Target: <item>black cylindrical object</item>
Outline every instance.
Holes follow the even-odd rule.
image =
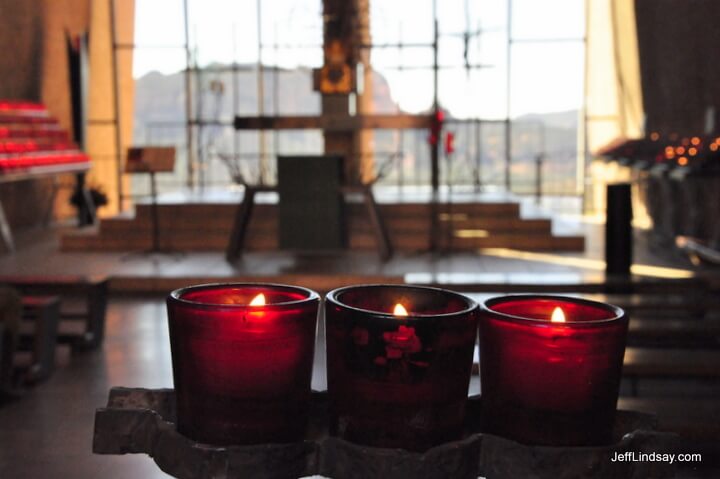
[[[629,275],[633,257],[632,218],[631,187],[629,183],[607,185],[607,198],[605,242],[606,275]]]

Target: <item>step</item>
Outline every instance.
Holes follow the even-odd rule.
[[[176,214],[179,209],[187,216],[206,216],[210,214],[217,214],[234,218],[239,204],[229,203],[219,203],[213,204],[205,203],[203,204],[159,204],[161,214]],[[498,216],[507,217],[517,217],[519,213],[519,205],[514,203],[480,203],[476,204],[456,205],[451,206],[453,213],[458,209],[464,210],[464,214],[474,217],[485,217],[493,218]],[[399,217],[408,218],[429,218],[432,211],[430,205],[423,203],[402,203],[398,204],[378,204],[381,216],[389,221]],[[349,216],[368,217],[368,212],[364,205],[349,203],[345,204],[345,214]],[[253,216],[277,214],[277,204],[256,204],[253,209]],[[136,217],[150,216],[150,203],[143,203],[136,206]],[[438,213],[442,214],[449,206],[441,204],[438,207]]]
[[[150,236],[119,237],[115,236],[85,236],[75,235],[62,237],[61,250],[66,252],[73,251],[136,251],[149,250],[153,244]],[[208,235],[182,238],[165,237],[161,236],[159,241],[161,250],[174,251],[221,251],[227,247],[228,239],[227,234],[220,235],[206,234]],[[275,249],[276,247],[271,239],[264,239],[256,240],[248,237],[247,245],[248,249]]]
[[[138,223],[128,220],[102,220],[100,233],[86,237],[78,235],[67,235],[63,238],[62,245],[63,250],[78,250],[84,248],[116,250],[134,249],[148,247],[152,230],[149,222]],[[227,245],[230,233],[230,225],[214,220],[204,225],[185,222],[171,227],[161,221],[160,234],[161,244],[170,244],[177,248],[193,250],[223,250]],[[454,250],[469,249],[475,250],[484,247],[508,247],[535,250],[582,248],[584,238],[579,238],[568,245],[567,238],[561,237],[546,237],[538,235],[501,235],[475,240],[470,247],[455,239],[451,244]],[[401,251],[419,251],[428,250],[430,239],[426,231],[403,231],[390,227],[389,232],[391,241],[394,248]],[[271,249],[277,247],[277,228],[270,225],[261,226],[251,224],[247,234],[246,245],[249,249]],[[353,249],[372,250],[377,248],[375,236],[371,229],[351,228],[349,236],[349,248]],[[450,247],[445,241],[441,241],[441,247]],[[198,231],[204,232],[199,236]]]
[[[230,230],[234,221],[233,215],[228,215],[227,211],[217,210],[213,213],[201,214],[179,213],[159,206],[158,214],[159,222],[165,228],[184,230],[202,228]],[[543,234],[550,234],[550,222],[546,220],[537,221],[533,220],[527,221],[514,219],[507,221],[487,222],[487,229],[481,230],[493,233],[507,233],[509,228],[516,228],[524,233]],[[428,231],[430,227],[429,219],[420,217],[388,218],[384,224],[390,232],[420,234]],[[108,218],[102,220],[103,230],[118,231],[124,228],[151,228],[152,222],[150,208],[134,218]],[[250,228],[271,229],[277,228],[277,216],[275,212],[262,211],[251,216]],[[372,233],[373,227],[369,217],[362,215],[347,215],[348,228],[351,233],[360,232],[368,232]],[[441,223],[441,227],[448,228],[446,224]]]
[[[469,217],[467,219],[461,220],[454,220],[451,222],[443,222],[444,225],[452,227],[455,231],[464,230],[484,230],[494,232],[518,232],[551,234],[552,230],[552,222],[547,219],[524,219],[518,218],[496,217],[479,218]]]
[[[551,221],[546,219],[523,220],[518,217],[520,209],[519,204],[510,202],[439,204],[434,209],[427,203],[414,202],[378,205],[393,247],[401,251],[423,251],[429,248],[431,222],[429,216],[433,210],[438,214],[440,247],[460,251],[488,248],[510,248],[541,251],[583,251],[585,238],[570,236],[555,237],[551,235]],[[226,248],[239,205],[235,203],[165,203],[157,206],[157,211],[161,245],[184,250],[222,250]],[[63,250],[104,249],[121,251],[148,247],[152,232],[152,206],[146,202],[136,206],[134,216],[102,219],[98,238],[75,237],[62,241]],[[246,248],[264,250],[277,247],[278,222],[278,204],[259,203],[254,206],[247,233]],[[345,205],[344,218],[347,223],[349,249],[373,250],[377,248],[374,229],[367,210],[363,204],[349,202]],[[457,228],[452,239],[448,241],[449,227]],[[198,239],[200,231],[204,238]]]
[[[671,319],[680,317],[687,318],[700,318],[709,310],[720,310],[720,300],[714,296],[705,294],[701,291],[676,294],[669,293],[663,294],[591,294],[584,296],[588,299],[614,304],[622,308],[632,316],[654,317]]]
[[[628,338],[628,344],[635,346],[673,347],[692,348],[690,347],[720,348],[720,320],[712,319],[670,319],[660,320],[647,318],[643,319],[632,318],[629,323]]]
[[[623,371],[623,376],[636,377],[679,378],[692,378],[714,380],[720,380],[720,351],[709,349],[679,349],[627,347],[625,353]]]
[[[517,217],[520,211],[520,207],[518,203],[501,202],[497,203],[455,203],[451,204],[443,203],[436,204],[436,212],[439,214],[447,213],[452,214],[464,214],[475,217],[486,216],[500,216]],[[379,204],[379,208],[383,217],[408,216],[421,216],[430,217],[432,210],[432,206],[427,203],[399,203],[395,204]],[[350,205],[357,209],[364,209],[363,205]]]
[[[428,249],[429,245],[429,238],[425,235],[403,235],[399,236],[391,237],[392,247],[397,250],[408,251],[423,251]],[[353,234],[349,239],[349,248],[361,250],[377,250],[377,243],[374,235],[367,233]]]
[[[220,228],[224,226],[229,229],[234,222],[236,206],[218,204],[214,205],[187,205],[190,207],[181,209],[175,205],[158,205],[158,220],[165,227],[183,229],[188,229],[201,227]],[[391,216],[383,219],[388,231],[420,233],[426,231],[431,227],[429,218],[421,216]],[[550,233],[550,222],[546,220],[533,220],[505,219],[499,218],[495,220],[489,219],[486,224],[490,231],[495,232],[493,228],[496,226],[503,232],[514,225],[524,232]],[[250,228],[277,228],[277,208],[267,205],[256,207],[251,216]],[[368,215],[364,209],[349,208],[345,215],[345,219],[349,224],[350,232],[372,232],[372,224]],[[137,227],[150,227],[152,209],[147,205],[140,205],[137,209],[137,213],[135,219]],[[126,219],[118,219],[116,224],[109,225],[111,220],[107,220],[109,229],[120,228]]]
[[[473,238],[461,238],[455,237],[449,242],[453,250],[475,250],[485,248],[506,248],[530,251],[584,251],[585,247],[585,238],[582,236],[554,236],[511,234],[494,234],[486,236]]]
[[[129,229],[120,233],[100,231],[95,227],[63,235],[61,239],[61,251],[103,250],[112,251],[129,251],[149,249],[152,245],[152,231],[148,229],[139,230],[135,229]],[[222,251],[226,249],[229,239],[229,231],[219,230],[204,230],[201,236],[197,231],[171,232],[161,230],[159,236],[160,249],[196,251]],[[277,237],[274,232],[266,233],[251,230],[246,237],[246,247],[250,250],[264,250],[277,249]]]
[[[662,431],[670,431],[678,433],[688,438],[701,438],[716,441],[720,434],[720,402],[715,398],[645,398],[621,397],[618,401],[618,409],[642,412],[656,415],[658,419],[658,429]]]
[[[161,234],[186,234],[195,233],[198,231],[214,231],[223,232],[229,236],[233,223],[222,218],[211,217],[203,220],[196,218],[170,217],[165,217],[159,218],[158,223]],[[138,219],[127,219],[107,218],[100,221],[100,230],[101,234],[124,234],[127,232],[140,232],[143,234],[149,234],[152,230],[153,224],[150,218]],[[275,231],[275,225],[269,224],[258,224],[251,220],[250,228],[250,232],[259,230],[264,231]]]

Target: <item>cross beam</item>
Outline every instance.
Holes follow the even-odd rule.
[[[365,129],[425,129],[431,127],[432,115],[409,115],[405,114],[393,115],[371,114],[354,116],[344,115],[302,116],[236,116],[234,120],[234,129],[239,130],[254,130],[315,129],[327,131],[355,131]]]

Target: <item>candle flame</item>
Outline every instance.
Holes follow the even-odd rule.
[[[249,304],[251,306],[262,306],[266,304],[266,299],[263,293],[260,293],[254,297]]]
[[[393,313],[395,316],[408,316],[408,313],[406,309],[402,304],[398,303],[397,303],[394,308]]]
[[[559,307],[555,307],[552,314],[551,318],[551,322],[566,322],[565,315],[561,308]]]

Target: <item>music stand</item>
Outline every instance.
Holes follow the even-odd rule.
[[[152,245],[150,249],[142,253],[158,253],[162,252],[160,248],[159,233],[159,215],[157,197],[156,173],[169,172],[173,172],[174,170],[176,152],[175,147],[143,146],[145,147],[132,147],[128,148],[125,166],[125,173],[132,174],[149,174],[151,183],[151,219]]]

